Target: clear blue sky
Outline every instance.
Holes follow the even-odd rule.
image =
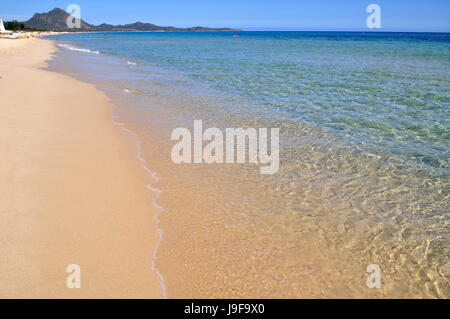
[[[74,3],[80,5],[82,17],[88,23],[99,24],[104,22],[114,24],[124,24],[138,21],[147,22],[165,26],[171,25],[179,27],[198,26],[242,28],[248,30],[366,30],[366,6],[374,2],[381,7],[382,31],[441,31],[450,32],[450,0],[293,0],[149,0],[71,0],[67,1],[53,0],[30,0],[12,1],[2,0],[0,4],[0,17],[6,20],[16,19],[25,20],[31,17],[35,12],[46,12],[56,7],[66,9],[69,4]]]

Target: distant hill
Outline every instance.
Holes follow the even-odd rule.
[[[68,27],[66,23],[69,16],[69,14],[63,10],[58,8],[56,8],[46,13],[37,13],[29,20],[24,22],[27,29],[28,28],[37,29],[41,30],[62,31],[75,31]],[[95,27],[81,20],[81,28],[76,30],[83,31],[95,31]]]
[[[66,22],[69,15],[66,11],[56,8],[46,13],[37,13],[30,19],[24,22],[26,27],[32,29],[56,31],[66,31],[70,32],[85,31],[132,31],[195,31],[199,32],[204,31],[238,31],[230,28],[212,28],[202,27],[182,28],[178,28],[170,26],[167,27],[159,26],[149,23],[138,22],[130,24],[120,25],[112,25],[104,23],[96,26],[88,23],[81,19],[81,28],[73,29],[68,27]]]

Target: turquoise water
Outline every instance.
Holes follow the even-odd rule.
[[[107,34],[106,40],[103,34],[61,35],[58,40],[67,40],[81,47],[123,57],[134,63],[140,63],[143,70],[145,64],[185,75],[204,85],[226,93],[230,97],[236,99],[236,107],[244,109],[256,106],[274,117],[282,115],[296,121],[306,121],[327,129],[336,134],[364,143],[370,143],[372,147],[397,154],[429,169],[439,170],[448,175],[450,152],[450,34],[354,33],[272,32],[244,32],[237,38],[230,33],[129,33]],[[165,81],[178,81],[167,73]],[[250,106],[241,103],[242,99],[250,101]]]
[[[169,296],[234,297],[260,296],[265,297],[450,297],[450,246],[449,227],[450,198],[450,34],[305,32],[253,32],[209,33],[104,33],[58,35],[57,42],[63,49],[52,62],[53,68],[95,83],[116,99],[115,119],[124,123],[143,140],[143,156],[149,163],[168,162],[171,129],[181,125],[191,126],[193,119],[203,119],[205,125],[219,127],[280,127],[280,170],[276,175],[263,177],[247,166],[227,168],[203,166],[200,174],[193,168],[170,166],[159,171],[164,211],[161,217],[164,234],[159,253],[164,264],[164,251],[176,251],[160,271],[165,275],[170,264],[177,264],[177,272],[190,275],[171,284],[171,276],[166,277]],[[383,288],[378,296],[365,285],[365,268],[372,263],[379,264],[383,272]],[[206,246],[205,255],[212,256],[219,246],[225,252],[211,259],[219,274],[210,281],[204,277],[213,267],[202,260],[202,253],[192,253],[192,246]],[[175,190],[187,187],[198,200],[182,202]],[[180,224],[180,216],[187,216],[174,234],[165,225]],[[225,277],[231,293],[215,284]],[[192,282],[195,278],[208,282],[207,288],[198,287]],[[197,294],[186,294],[182,287],[196,286]],[[151,130],[160,132],[161,141],[155,141]],[[203,242],[199,233],[209,234]],[[189,240],[177,239],[192,234]],[[237,225],[246,225],[241,233]],[[222,225],[217,232],[212,225]],[[222,204],[214,207],[214,200]]]

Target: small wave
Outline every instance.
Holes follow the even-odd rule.
[[[124,87],[123,92],[128,93],[138,94],[139,92],[139,90],[135,89],[131,89],[125,88]]]
[[[62,47],[69,50],[83,52],[87,53],[100,54],[100,52],[96,50],[92,50],[81,48],[74,47],[67,44],[58,44],[58,46]]]
[[[142,140],[140,140],[139,135],[135,133],[126,127],[124,123],[116,122],[113,114],[112,123],[118,126],[123,130],[134,136],[136,138],[137,146],[137,157],[140,162],[142,168],[150,175],[152,179],[152,183],[147,184],[147,189],[151,191],[155,194],[151,201],[156,209],[156,211],[153,216],[158,234],[158,237],[155,245],[153,249],[151,263],[151,268],[156,274],[159,278],[160,282],[161,292],[162,298],[167,299],[167,290],[164,282],[164,278],[162,274],[156,266],[157,252],[160,244],[163,238],[163,232],[160,226],[160,222],[159,215],[163,212],[164,208],[157,203],[157,199],[158,200],[162,191],[159,189],[154,187],[154,184],[158,183],[160,179],[157,175],[157,173],[151,170],[147,165],[147,160],[143,157],[142,150]]]
[[[125,62],[126,64],[134,66],[138,64],[135,62],[130,61],[126,60]]]

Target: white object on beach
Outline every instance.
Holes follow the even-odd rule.
[[[13,32],[11,31],[7,31],[4,26],[2,19],[0,17],[0,34],[10,34]]]

